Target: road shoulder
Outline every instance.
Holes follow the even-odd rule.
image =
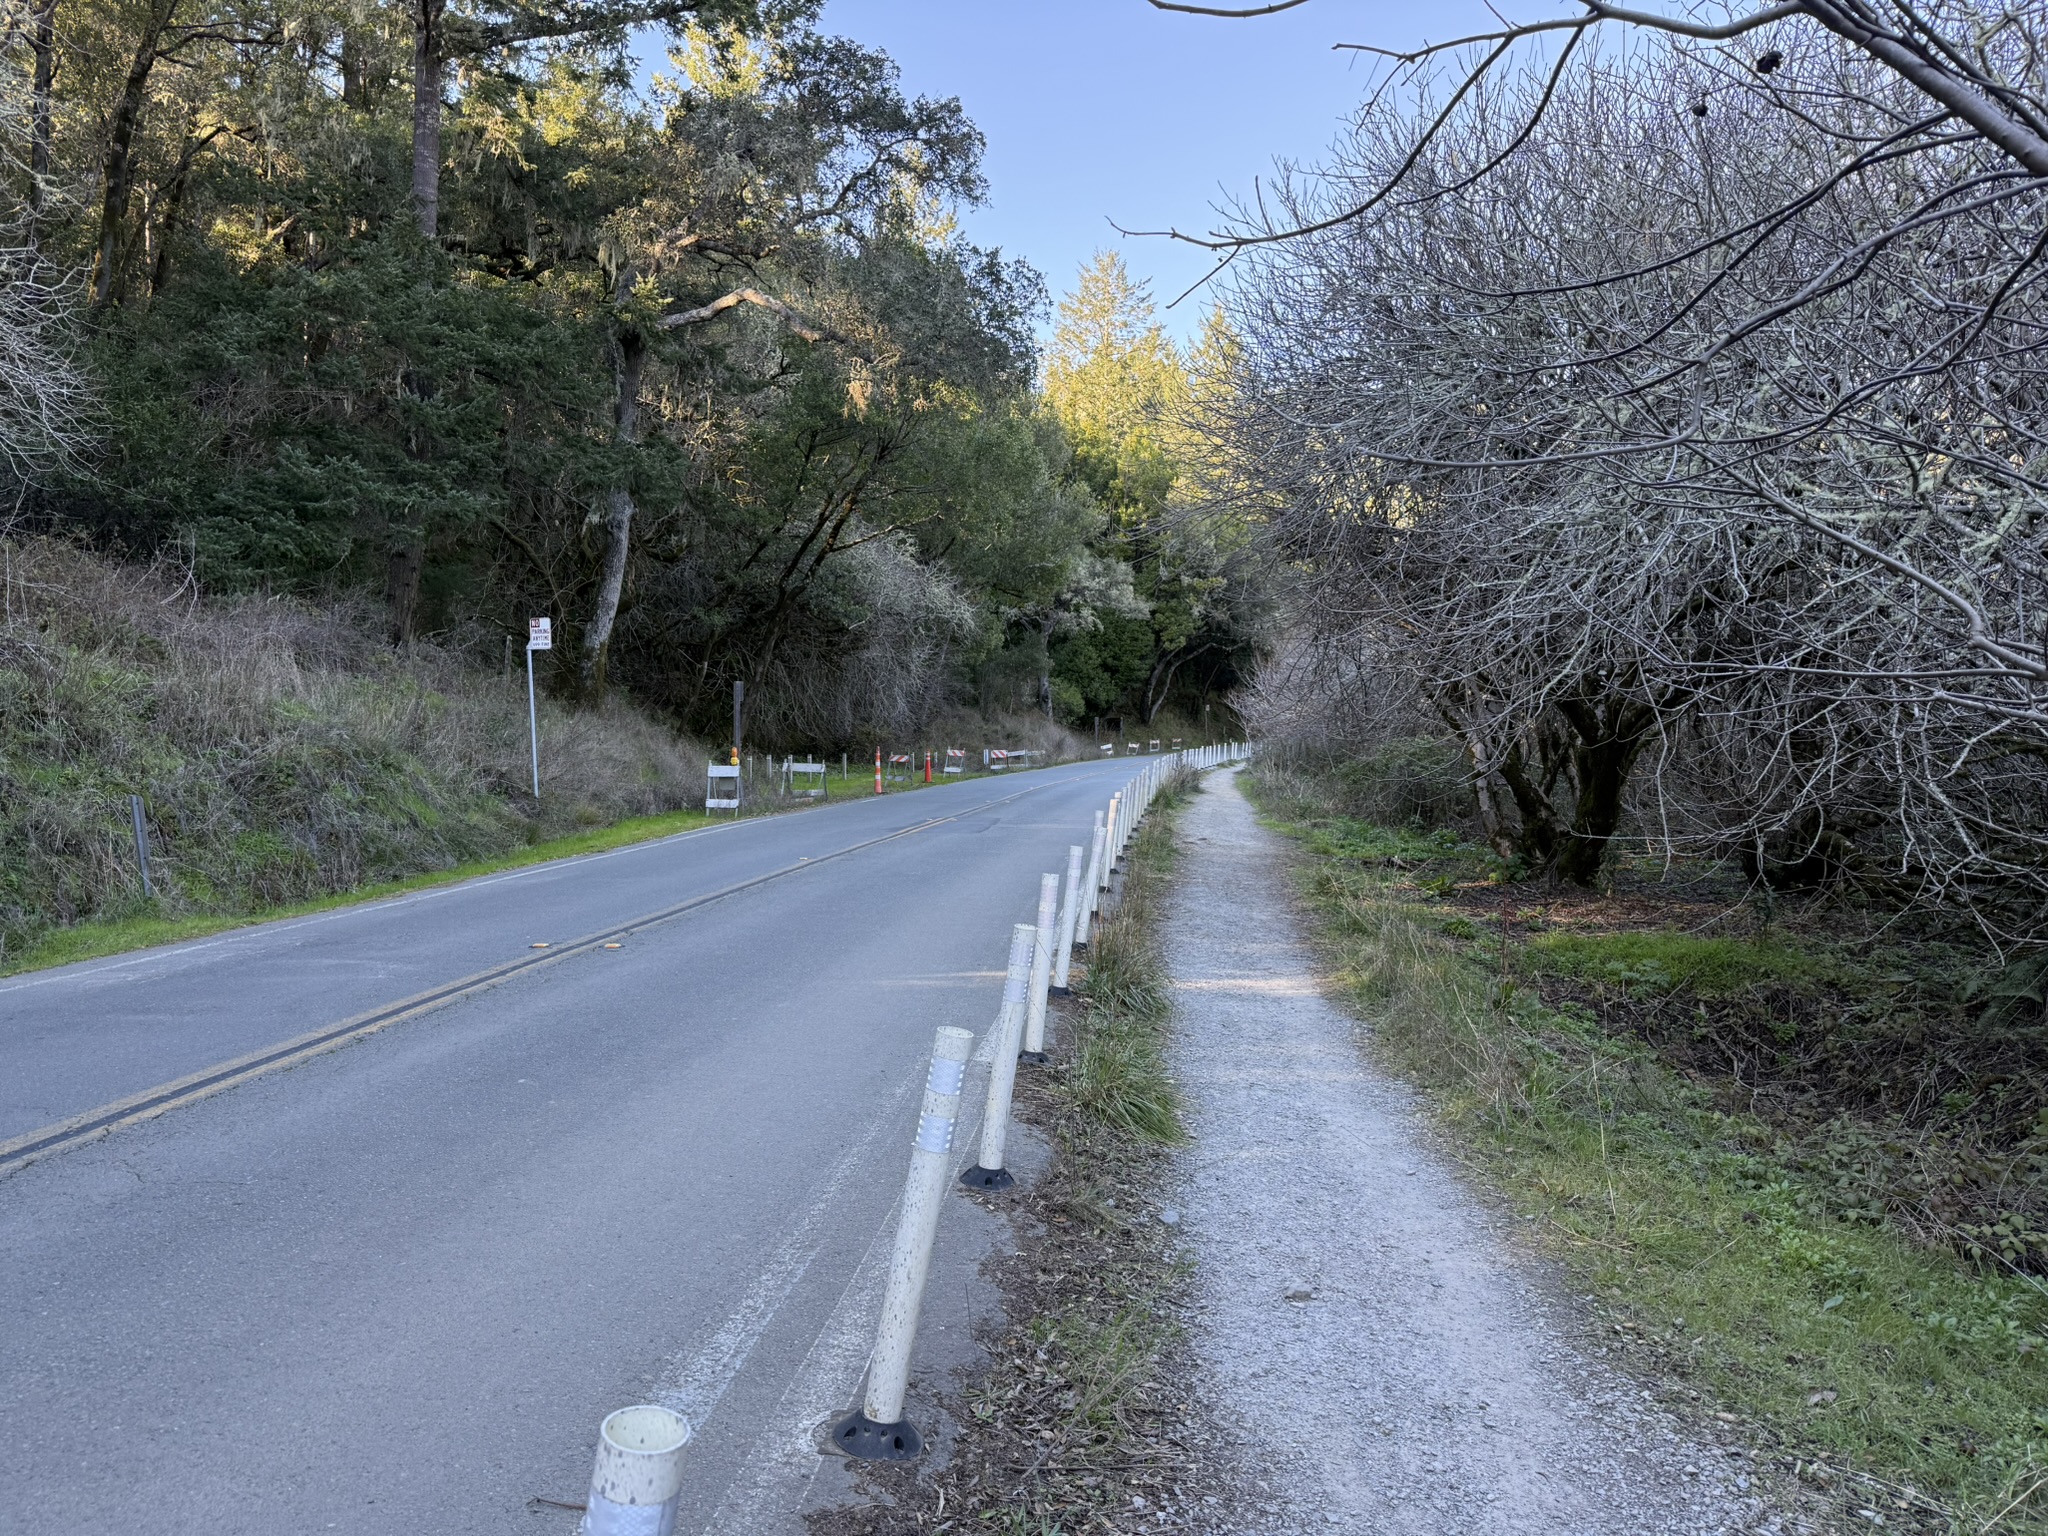
[[[1228,776],[1219,774],[1182,819],[1186,854],[1163,936],[1179,1014],[1174,1060],[1194,1138],[1181,1157],[1187,1239],[1196,1261],[1191,1342],[1212,1400],[1229,1405],[1243,1442],[1257,1446],[1271,1470],[1248,1530],[1467,1533],[1565,1530],[1621,1536],[1770,1529],[1737,1449],[1701,1442],[1578,1342],[1573,1321],[1559,1316],[1546,1267],[1503,1232],[1500,1217],[1464,1187],[1412,1094],[1372,1071],[1350,1019],[1331,1004],[1291,911],[1283,855]]]

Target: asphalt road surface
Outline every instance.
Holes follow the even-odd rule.
[[[809,1474],[792,1428],[851,1401],[871,1339],[873,1300],[934,1027],[951,1022],[985,1034],[997,1010],[1010,924],[1032,918],[1040,872],[1058,869],[1131,764],[1100,763],[962,783],[760,819],[0,984],[0,1532],[561,1532],[575,1517],[532,1499],[581,1500],[599,1418],[632,1401],[665,1400],[698,1423],[678,1532],[787,1529],[794,1486]]]

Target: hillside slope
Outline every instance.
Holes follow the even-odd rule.
[[[542,701],[542,796],[537,807],[529,790],[525,679],[481,671],[460,656],[422,644],[394,653],[371,614],[269,597],[201,598],[177,570],[122,567],[51,539],[0,539],[0,965],[55,929],[84,919],[242,913],[510,852],[566,830],[702,802],[702,750],[625,705],[572,713]],[[131,793],[148,806],[156,899],[143,897],[130,822]]]

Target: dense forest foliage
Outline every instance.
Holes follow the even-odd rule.
[[[552,688],[587,702],[619,689],[686,727],[715,728],[735,677],[748,681],[753,738],[846,743],[913,726],[951,704],[1147,722],[1169,707],[1198,720],[1248,669],[1264,609],[1228,518],[1175,519],[1175,508],[1217,503],[1182,419],[1212,358],[1180,356],[1152,323],[1146,295],[1106,258],[1063,309],[1045,389],[1038,382],[1044,283],[1027,265],[963,239],[953,215],[984,196],[981,137],[956,101],[907,97],[887,56],[817,30],[818,0],[360,6],[313,0],[9,0],[4,130],[18,205],[6,238],[7,451],[22,521],[139,559],[176,551],[206,590],[373,596],[394,645],[429,637],[495,665],[538,613],[555,618]],[[643,89],[634,49],[665,38],[670,64]]]

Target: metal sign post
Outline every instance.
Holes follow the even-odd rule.
[[[552,649],[551,619],[546,617],[529,619],[529,638],[526,650],[533,793],[537,801],[540,795],[540,784],[538,760],[537,706],[533,657],[536,651]]]

